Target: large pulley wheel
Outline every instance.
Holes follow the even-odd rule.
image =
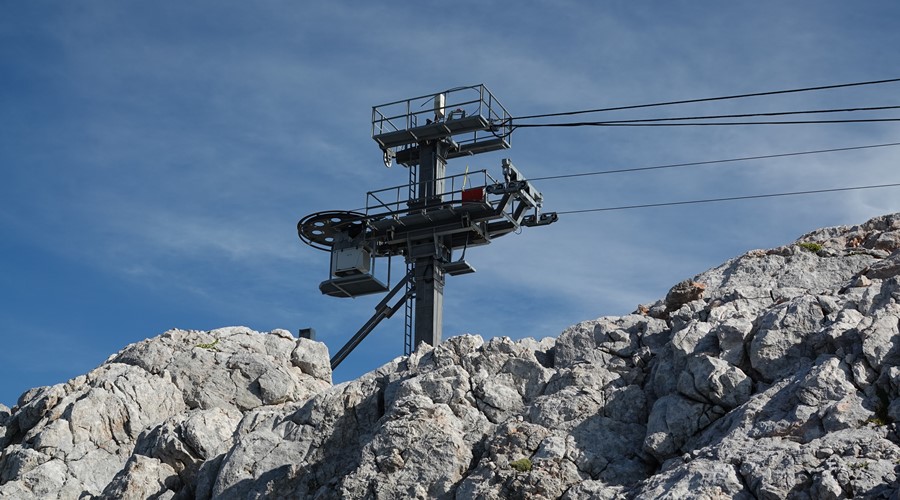
[[[345,211],[326,211],[312,214],[305,217],[298,222],[297,228],[300,239],[305,243],[317,249],[329,251],[340,234],[346,234],[353,238],[365,229],[365,215],[359,212]]]
[[[383,160],[385,167],[390,168],[392,165],[393,161],[397,154],[391,149],[383,149]]]

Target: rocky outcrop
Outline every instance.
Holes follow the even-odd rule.
[[[894,497],[898,491],[900,389],[900,213],[855,226],[815,230],[793,244],[770,250],[754,250],[676,285],[664,300],[640,306],[634,314],[585,321],[543,341],[461,336],[395,360],[358,379],[332,387],[325,346],[278,331],[265,335],[241,329],[194,332],[174,331],[129,347],[92,372],[62,385],[29,391],[12,410],[0,407],[0,498],[149,498],[809,498]]]
[[[160,498],[196,489],[205,464],[220,460],[232,445],[237,427],[243,418],[254,411],[305,400],[331,386],[327,351],[322,344],[292,337],[290,333],[280,329],[265,335],[242,328],[227,328],[206,332],[173,330],[161,336],[129,346],[95,370],[63,384],[35,389],[24,394],[10,416],[0,407],[0,425],[5,426],[0,457],[0,498],[80,498],[85,495],[115,498],[146,498],[158,494]]]

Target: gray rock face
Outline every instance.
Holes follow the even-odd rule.
[[[274,407],[302,400],[331,386],[329,360],[323,346],[304,339],[295,339],[281,329],[264,335],[245,328],[227,328],[206,332],[173,330],[161,336],[129,346],[92,372],[63,384],[27,391],[10,413],[0,407],[0,429],[4,429],[0,465],[0,498],[80,498],[84,495],[102,495],[111,498],[161,498],[194,488],[202,465],[228,451],[244,413],[267,405]],[[306,371],[291,363],[293,358],[306,357]],[[293,354],[306,349],[308,355]]]
[[[279,330],[266,335],[239,328],[202,332],[174,331],[128,347],[92,372],[67,383],[26,392],[13,410],[0,406],[0,498],[545,498],[893,498],[898,494],[900,443],[895,422],[900,412],[900,213],[855,226],[820,229],[804,236],[794,245],[750,252],[676,285],[666,298],[626,316],[585,321],[543,341],[460,336],[393,361],[356,380],[332,387],[326,347]]]

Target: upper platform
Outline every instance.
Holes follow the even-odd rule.
[[[480,85],[455,88],[443,92],[402,100],[373,107],[372,124],[372,136],[382,150],[392,152],[400,163],[408,166],[418,164],[418,143],[425,141],[443,139],[452,139],[447,159],[457,157],[510,148],[511,117],[507,111],[484,85]]]

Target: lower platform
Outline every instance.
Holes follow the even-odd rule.
[[[349,298],[388,291],[388,287],[374,276],[367,274],[358,274],[349,276],[335,278],[320,283],[319,288],[322,293],[329,296]]]

